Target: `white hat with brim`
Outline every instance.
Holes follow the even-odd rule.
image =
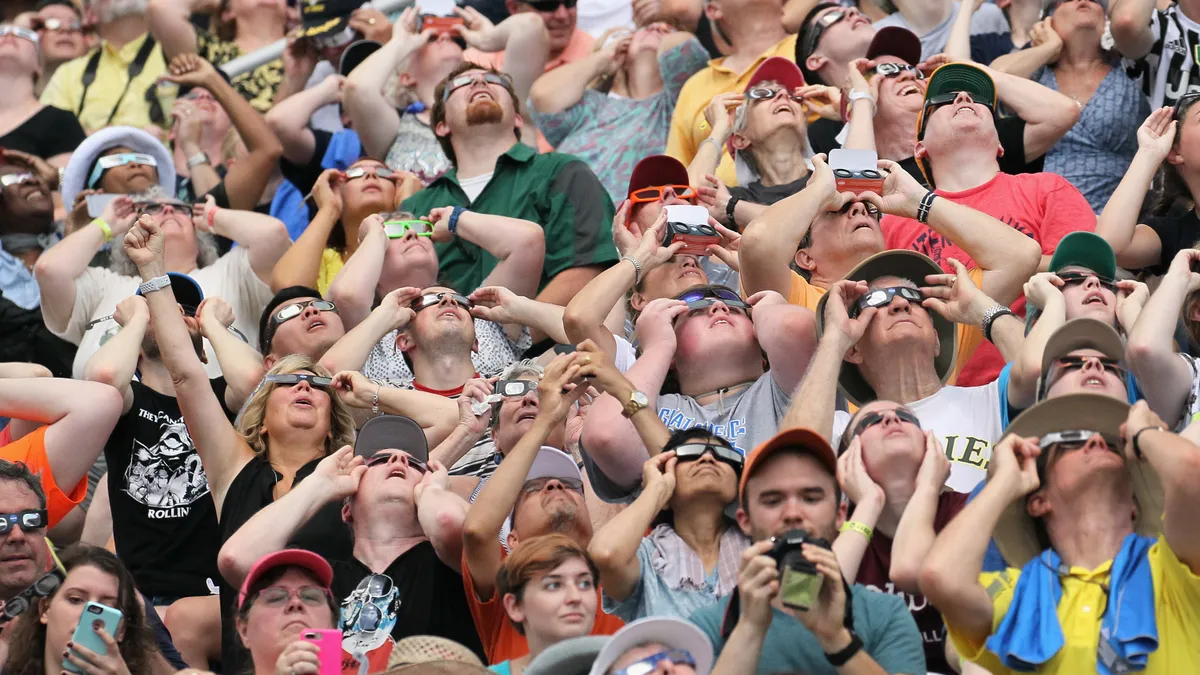
[[[714,661],[712,644],[706,634],[693,624],[679,618],[651,617],[631,622],[616,632],[600,652],[593,664],[589,675],[605,675],[617,660],[631,649],[643,644],[658,643],[670,648],[688,651],[696,662],[695,671],[697,675],[709,675]]]
[[[117,147],[128,147],[132,152],[150,155],[155,159],[159,186],[171,197],[176,193],[176,174],[172,155],[159,139],[142,130],[126,126],[115,126],[102,129],[89,136],[75,149],[65,169],[61,187],[61,193],[64,205],[70,210],[78,193],[87,188],[87,180],[98,158],[107,150]]]
[[[1005,434],[1031,438],[1040,438],[1050,433],[1069,430],[1092,430],[1110,439],[1121,439],[1121,426],[1127,418],[1130,408],[1127,402],[1102,394],[1082,393],[1064,395],[1046,400],[1026,410],[1010,424]],[[1038,540],[1035,522],[1026,510],[1026,499],[1017,499],[1002,513],[992,537],[1009,566],[1021,567],[1040,554],[1043,548]],[[1156,537],[1162,532],[1163,494],[1161,483],[1150,465],[1146,461],[1126,460],[1126,467],[1130,476],[1137,515],[1134,525],[1135,531],[1142,536]],[[1047,475],[1045,468],[1048,457],[1045,453],[1039,457],[1039,472],[1044,483]],[[1113,448],[1123,454],[1123,447]],[[989,465],[989,479],[993,473]]]

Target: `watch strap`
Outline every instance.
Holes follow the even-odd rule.
[[[649,407],[638,400],[639,394],[645,400],[645,395],[635,389],[624,403],[624,407],[622,413],[624,417],[628,418]]]
[[[986,312],[981,322],[982,331],[986,340],[992,343],[992,328],[996,319],[1005,315],[1016,316],[1014,312],[1009,308],[1001,304],[997,303]]]
[[[731,196],[727,202],[726,209],[726,217],[730,228],[735,230],[739,229],[736,219],[736,206],[741,200],[741,198],[736,196]]]
[[[448,230],[451,234],[456,236],[456,232],[460,216],[467,210],[461,206],[454,206],[448,220],[447,226]]]
[[[825,656],[828,662],[836,668],[840,668],[851,660],[864,646],[862,641],[854,631],[850,630],[849,632],[851,639],[850,643],[843,649],[838,652],[831,654],[826,652]],[[846,601],[849,602],[849,597]]]
[[[151,279],[140,284],[137,291],[142,295],[161,290],[170,286],[170,277],[166,275],[162,275]]]
[[[190,168],[194,168],[197,166],[210,163],[210,160],[204,152],[199,152],[192,155],[187,158],[187,166]]]

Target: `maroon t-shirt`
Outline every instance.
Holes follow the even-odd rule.
[[[905,601],[916,622],[923,640],[928,672],[953,673],[945,657],[945,628],[940,614],[923,595],[907,593],[896,588],[889,578],[891,559],[892,539],[876,531],[867,549],[860,565],[856,582],[879,592],[896,595]],[[934,522],[934,530],[939,533],[948,522],[965,506],[969,495],[961,493],[945,492],[940,496]]]

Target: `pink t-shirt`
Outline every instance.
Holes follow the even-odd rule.
[[[590,54],[595,41],[590,35],[583,31],[576,29],[563,52],[556,58],[547,61],[544,70],[547,72],[564,64],[578,60]],[[464,51],[464,60],[481,65],[489,66],[495,70],[502,70],[504,62],[504,52],[487,53],[472,49]]]
[[[1059,240],[1072,231],[1095,231],[1096,217],[1080,191],[1057,173],[1037,173],[1013,175],[999,173],[994,178],[980,186],[960,192],[935,191],[941,196],[992,216],[1032,238],[1040,244],[1044,255],[1052,255]],[[888,247],[892,249],[911,249],[927,255],[949,272],[954,271],[948,259],[955,258],[968,267],[976,267],[975,262],[965,251],[942,235],[915,220],[890,216],[884,216],[881,224]],[[984,342],[964,366],[957,381],[957,386],[976,386],[990,383],[997,378],[1005,363],[998,350],[989,342]],[[1025,299],[1022,294],[1011,308],[1020,315],[1024,314]]]

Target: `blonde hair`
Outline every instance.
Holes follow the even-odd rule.
[[[237,426],[237,430],[256,455],[261,456],[268,454],[268,441],[265,426],[265,419],[268,398],[278,385],[264,381],[249,398]],[[330,429],[325,441],[326,454],[330,454],[344,445],[353,445],[355,425],[348,406],[330,389],[329,396],[331,403],[331,420]],[[301,354],[292,354],[281,359],[268,371],[267,375],[295,373],[301,371],[308,371],[318,376],[331,377],[331,373],[312,358]]]

